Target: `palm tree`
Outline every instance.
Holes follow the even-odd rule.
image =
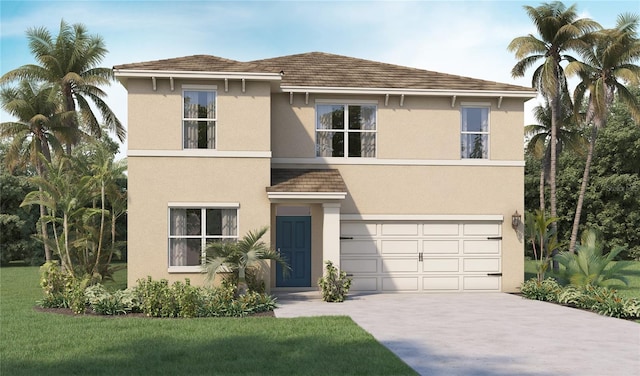
[[[551,115],[551,109],[548,104],[544,106],[538,106],[534,108],[534,116],[538,123],[525,126],[525,136],[530,137],[526,147],[526,152],[541,161],[540,182],[539,192],[540,198],[540,211],[545,212],[545,181],[549,175],[550,163]],[[573,152],[580,153],[585,149],[586,141],[581,131],[576,128],[571,102],[568,96],[563,96],[563,109],[562,114],[566,115],[561,120],[559,126],[556,131],[557,135],[557,141],[556,151],[559,156],[564,149],[568,148]]]
[[[577,286],[594,285],[602,286],[605,282],[618,281],[628,285],[627,275],[636,273],[628,269],[634,265],[628,261],[619,261],[610,265],[614,259],[624,248],[618,246],[605,255],[603,255],[603,244],[595,231],[588,229],[583,232],[581,242],[576,253],[566,251],[561,253],[556,256],[557,261],[564,266],[559,276],[570,283]]]
[[[576,60],[565,52],[578,49],[585,43],[582,38],[590,32],[600,28],[599,24],[588,18],[579,19],[577,14],[575,4],[567,9],[561,2],[543,3],[538,7],[524,6],[527,13],[535,25],[540,37],[530,35],[514,38],[509,45],[508,50],[514,52],[518,61],[511,71],[512,77],[523,77],[527,69],[542,61],[542,64],[535,69],[532,79],[532,86],[538,89],[550,104],[551,112],[550,147],[550,160],[549,177],[551,216],[557,218],[556,192],[557,128],[562,116],[561,99],[563,92],[567,91],[566,79],[560,64],[564,61]],[[552,225],[557,228],[555,221]]]
[[[106,94],[99,86],[108,85],[114,80],[112,69],[97,66],[108,52],[101,37],[88,35],[85,25],[79,24],[69,25],[62,20],[58,36],[54,39],[49,31],[44,27],[28,29],[27,34],[30,49],[39,65],[33,64],[25,65],[4,74],[0,79],[0,83],[16,80],[34,80],[52,83],[58,85],[59,93],[62,97],[65,111],[79,111],[79,119],[75,117],[66,118],[66,126],[77,129],[81,120],[83,125],[87,126],[90,133],[97,137],[101,135],[101,126],[92,109],[91,104],[99,111],[105,124],[123,142],[126,133],[125,129],[105,101]],[[65,140],[68,153],[79,140],[77,133],[70,133]]]
[[[38,84],[24,79],[17,87],[5,87],[0,90],[0,101],[3,110],[18,119],[16,121],[4,122],[0,124],[0,137],[10,139],[10,145],[4,161],[7,168],[11,171],[18,166],[32,165],[39,176],[45,177],[46,171],[40,156],[44,156],[45,161],[51,162],[52,152],[62,152],[61,144],[57,136],[69,130],[61,126],[65,119],[73,115],[68,112],[59,112],[60,106],[57,94],[57,89],[52,84]],[[41,234],[44,243],[45,261],[51,261],[51,252],[47,242],[48,234],[46,223],[41,221]],[[46,215],[45,206],[40,205],[40,214],[42,220]]]
[[[77,224],[85,218],[88,211],[85,205],[91,201],[91,176],[79,176],[71,166],[72,160],[64,154],[50,162],[41,157],[46,170],[46,178],[42,176],[35,176],[30,180],[39,187],[39,191],[32,191],[25,196],[21,206],[38,205],[45,206],[50,213],[40,221],[52,223],[54,240],[49,242],[56,250],[61,260],[62,268],[73,277],[80,271],[78,261],[82,256],[77,251],[79,242],[84,243],[84,239],[77,239],[82,235],[77,232]]]
[[[288,270],[288,266],[282,256],[260,240],[268,230],[268,227],[264,227],[256,231],[249,231],[243,238],[236,242],[216,242],[209,245],[207,249],[209,256],[203,270],[206,275],[206,281],[211,282],[214,280],[215,276],[220,270],[229,269],[234,272],[238,272],[238,295],[242,295],[246,294],[248,287],[246,281],[246,273],[247,269],[253,267],[261,260],[273,260],[279,263],[283,266],[283,270]]]
[[[106,276],[113,251],[112,247],[110,254],[103,254],[108,216],[111,214],[114,218],[116,213],[111,213],[107,206],[108,204],[118,200],[122,194],[117,185],[117,180],[122,178],[127,168],[126,160],[114,161],[114,153],[103,143],[98,141],[94,141],[81,148],[77,148],[75,152],[81,152],[79,159],[76,155],[76,165],[82,169],[82,175],[89,176],[93,194],[100,206],[96,211],[99,216],[99,224],[97,232],[93,236],[91,243],[95,248],[94,261],[91,266],[87,262],[87,271],[92,275],[96,275]],[[111,226],[115,232],[115,223]],[[112,241],[116,234],[112,233]],[[88,270],[90,266],[92,270]]]
[[[590,167],[594,156],[594,150],[598,131],[606,126],[608,114],[616,95],[622,104],[626,105],[632,117],[636,122],[640,122],[640,105],[634,95],[623,83],[627,82],[636,86],[640,84],[640,66],[633,63],[640,59],[640,41],[637,35],[639,20],[638,15],[624,14],[618,17],[616,27],[612,29],[602,30],[594,34],[591,45],[580,50],[583,61],[574,61],[568,64],[566,71],[568,75],[578,75],[581,80],[574,92],[574,103],[583,103],[584,97],[588,95],[585,118],[585,125],[591,125],[592,130],[585,167],[573,224],[569,249],[572,253],[575,248],[585,192],[588,184]]]

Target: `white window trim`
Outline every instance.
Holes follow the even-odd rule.
[[[460,135],[469,134],[478,134],[487,135],[487,158],[466,158],[460,157],[461,160],[491,160],[491,111],[491,103],[485,102],[460,102]],[[488,110],[487,117],[487,131],[482,132],[482,131],[475,132],[465,131],[462,130],[463,124],[463,112],[465,108],[479,108]]]
[[[236,209],[236,228],[239,230],[235,237],[226,237],[230,239],[232,238],[239,239],[240,217],[240,203],[217,203],[195,202],[169,202],[167,210],[167,220],[171,215],[171,209],[199,209],[203,210],[212,209]],[[171,224],[169,219],[167,223],[167,257],[168,273],[201,273],[204,263],[206,255],[204,245],[202,244],[202,261],[201,265],[193,266],[171,266],[170,253],[170,244],[169,240],[173,238],[171,234]],[[201,233],[206,234],[206,221],[202,221],[201,226]],[[206,235],[201,235],[202,243],[205,243],[207,238]]]
[[[379,128],[378,109],[378,100],[342,100],[320,99],[316,99],[315,114],[314,112],[315,120],[315,144],[317,148],[317,142],[318,132],[322,132],[327,133],[337,131],[332,129],[322,130],[318,130],[318,105],[341,105],[345,107],[345,119],[348,119],[348,107],[351,105],[375,105],[376,109],[375,130],[349,130],[349,125],[345,120],[345,129],[339,132],[345,133],[344,144],[343,157],[322,157],[317,155],[317,150],[315,150],[316,158],[356,159],[376,159],[378,151],[378,132]],[[375,155],[372,157],[348,157],[348,137],[349,133],[375,133]]]
[[[218,144],[218,98],[217,85],[206,85],[186,84],[181,85],[182,95],[181,99],[182,103],[181,114],[181,150],[217,150]],[[193,91],[206,92],[213,91],[215,94],[215,118],[212,119],[208,118],[184,118],[184,100],[186,91]],[[214,148],[201,149],[189,148],[184,147],[185,138],[184,123],[186,121],[213,121],[215,125],[214,128]]]

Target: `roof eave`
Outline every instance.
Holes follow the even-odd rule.
[[[384,88],[369,88],[347,87],[329,87],[307,86],[281,86],[282,92],[291,93],[319,93],[342,94],[367,94],[384,95],[388,94],[393,95],[430,96],[457,96],[478,97],[497,96],[495,97],[533,98],[537,97],[537,91],[515,90],[467,90],[433,89]]]
[[[154,70],[128,69],[113,69],[116,78],[172,78],[176,79],[180,78],[197,79],[242,79],[258,81],[280,81],[282,78],[280,74],[276,73],[248,72],[214,72],[192,71],[176,71]]]

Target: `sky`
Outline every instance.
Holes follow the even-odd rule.
[[[101,35],[109,52],[100,66],[107,67],[122,64],[200,54],[208,54],[235,60],[246,61],[314,51],[330,53],[530,87],[532,70],[524,78],[511,78],[510,70],[517,61],[506,47],[514,37],[537,33],[522,6],[539,6],[543,1],[478,0],[454,1],[195,1],[188,0],[102,1],[83,0],[69,1],[12,1],[0,0],[0,74],[5,73],[22,65],[36,63],[28,49],[27,28],[44,27],[57,36],[61,19],[70,24],[83,23],[90,33]],[[606,28],[614,26],[618,15],[622,13],[640,13],[640,0],[587,1],[563,2],[567,7],[575,3],[579,16],[592,18]],[[108,97],[107,102],[126,127],[127,123],[126,89],[117,82],[106,89]],[[525,106],[525,117],[523,124],[531,122],[530,110],[539,103],[532,99]],[[0,122],[13,120],[7,113],[0,111]],[[126,144],[120,152],[125,154]]]

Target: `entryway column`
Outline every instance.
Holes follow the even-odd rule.
[[[323,209],[324,213],[323,220],[323,269],[324,271],[324,261],[329,260],[339,269],[340,261],[340,203],[323,203]]]

